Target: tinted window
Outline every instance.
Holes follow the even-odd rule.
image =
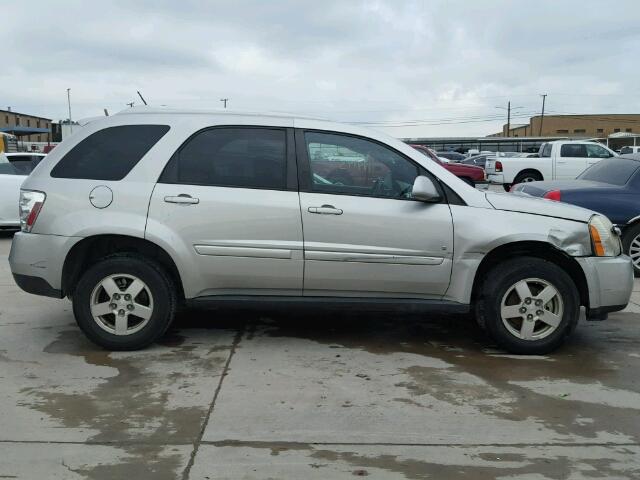
[[[418,173],[417,166],[397,153],[379,144],[362,139],[343,135],[314,132],[306,132],[305,136],[311,171],[311,190],[319,192],[392,198],[410,198],[413,183]]]
[[[586,145],[582,144],[566,144],[561,146],[561,157],[578,158],[583,157],[587,157]]]
[[[620,154],[624,154],[633,153],[633,149],[632,148],[627,146],[622,148],[621,147]]]
[[[7,175],[20,175],[20,174],[12,163],[9,162],[6,156],[0,153],[0,174]]]
[[[547,143],[543,145],[540,157],[551,157],[552,145],[553,144]]]
[[[127,125],[107,128],[92,134],[73,147],[58,163],[51,172],[51,177],[102,180],[122,180],[140,160],[168,131],[170,127],[163,125]]]
[[[36,155],[31,156],[23,155],[6,155],[9,161],[16,169],[21,175],[29,175],[38,164],[39,164],[43,157]]]
[[[274,189],[286,189],[286,131],[281,129],[233,127],[235,128],[215,128],[199,132],[189,139],[173,156],[160,180],[165,183]]]
[[[599,145],[591,144],[586,145],[587,156],[590,158],[607,158],[611,157],[610,152],[603,147]]]
[[[612,158],[607,160],[603,160],[593,165],[580,175],[578,179],[595,181],[607,183],[615,185],[625,185],[634,172],[640,168],[640,162],[632,160],[628,160],[617,158]]]

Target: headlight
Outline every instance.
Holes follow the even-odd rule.
[[[19,207],[19,211],[21,227],[21,231],[29,233],[32,229],[34,224],[43,206],[46,199],[46,194],[38,191],[22,190],[20,192]]]
[[[590,236],[594,255],[599,256],[618,256],[621,252],[621,247],[620,238],[615,234],[612,223],[605,217],[600,215],[593,215],[590,220],[589,225]]]

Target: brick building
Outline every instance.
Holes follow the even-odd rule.
[[[45,142],[50,139],[51,129],[51,119],[12,111],[11,109],[3,110],[0,109],[0,131],[11,133],[19,137],[21,141],[34,142]]]
[[[503,132],[490,135],[498,137],[531,137],[535,136],[550,137],[570,137],[605,138],[614,133],[624,132],[629,133],[640,133],[640,114],[585,114],[581,115],[545,115],[542,124],[542,131],[540,131],[541,116],[531,117],[528,124],[512,124],[507,136],[507,124],[503,125]]]

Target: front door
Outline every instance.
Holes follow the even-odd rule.
[[[210,295],[301,295],[303,274],[302,232],[293,147],[288,146],[288,136],[293,146],[292,131],[284,128],[249,127],[219,127],[200,131],[187,140],[171,159],[154,190],[149,210],[146,236],[166,247],[178,261],[187,298]]]
[[[411,190],[415,177],[420,173],[427,174],[414,162],[382,144],[359,137],[318,131],[296,131],[301,187],[300,198],[304,236],[305,271],[304,276],[304,296],[357,296],[439,298],[444,294],[449,284],[453,249],[453,230],[450,209],[446,202],[431,204],[411,200]]]

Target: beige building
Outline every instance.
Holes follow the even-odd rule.
[[[545,115],[543,121],[541,116],[531,116],[529,124],[512,124],[507,136],[507,124],[503,125],[503,132],[490,135],[498,137],[535,137],[539,136],[546,137],[557,137],[561,136],[572,137],[605,138],[614,133],[624,132],[629,133],[640,133],[640,114],[585,114],[583,115]],[[542,120],[542,129],[539,128]]]
[[[51,133],[51,119],[17,112],[9,110],[0,110],[0,131],[6,132],[16,135],[21,141],[34,142],[44,142],[48,141]]]

